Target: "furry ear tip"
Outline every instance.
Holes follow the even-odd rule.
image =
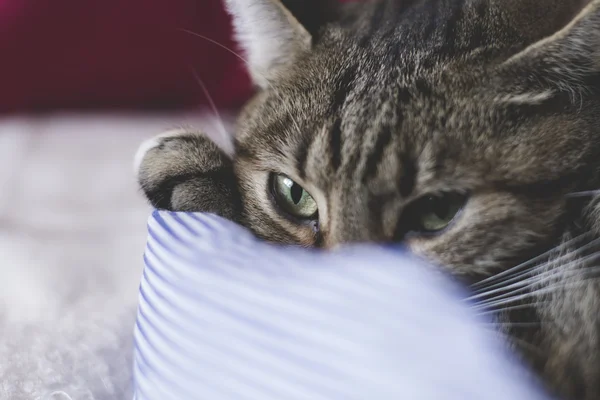
[[[309,49],[312,42],[310,33],[285,2],[277,0],[225,0],[226,10],[231,15],[235,38],[247,61],[247,66],[254,83],[262,89],[269,87],[269,79],[277,75],[278,71],[293,62],[299,52]],[[310,4],[303,4],[301,8],[303,10],[310,8]]]
[[[501,63],[498,69],[502,77],[503,92],[506,92],[506,86],[514,87],[514,95],[510,94],[504,99],[511,103],[541,103],[559,93],[564,92],[578,95],[583,93],[587,84],[587,79],[600,73],[600,0],[586,0],[577,2],[577,7],[572,18],[565,24],[561,24],[551,35],[543,37]],[[564,2],[572,5],[576,2]]]

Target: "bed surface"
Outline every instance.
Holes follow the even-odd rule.
[[[45,117],[0,119],[0,254],[0,399],[23,400],[44,399],[55,392],[53,399],[94,400],[130,398],[131,337],[143,251],[146,239],[146,223],[150,210],[136,189],[132,167],[133,157],[140,142],[168,128],[181,124],[203,125],[205,120],[183,115],[157,116],[58,115]]]

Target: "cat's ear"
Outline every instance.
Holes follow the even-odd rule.
[[[280,70],[293,63],[298,54],[310,50],[313,40],[319,29],[324,23],[328,22],[335,12],[337,0],[226,0],[227,8],[233,19],[233,24],[236,38],[247,60],[250,74],[255,83],[260,87],[267,88],[270,80],[274,79]]]
[[[574,17],[553,34],[533,44],[501,64],[499,68],[503,89],[506,94],[502,99],[510,102],[533,103],[540,103],[562,93],[581,95],[592,84],[597,83],[597,78],[600,74],[600,0],[573,1],[578,7]]]

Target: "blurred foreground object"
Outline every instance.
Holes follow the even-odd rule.
[[[327,399],[520,400],[545,399],[536,390],[529,375],[512,359],[484,326],[486,322],[474,317],[464,301],[463,291],[425,265],[399,250],[370,247],[347,248],[335,253],[316,252],[300,249],[279,247],[259,242],[241,227],[212,215],[155,212],[149,221],[149,233],[135,335],[134,375],[136,400],[193,399],[233,400]]]

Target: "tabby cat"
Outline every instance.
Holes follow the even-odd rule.
[[[415,253],[432,260],[471,285],[473,306],[478,312],[495,317],[497,327],[555,394],[567,399],[600,399],[600,205],[600,0],[377,0],[339,5],[332,0],[227,0],[239,43],[258,91],[240,115],[236,135],[215,141],[199,132],[181,130],[162,135],[144,147],[138,165],[138,181],[154,207],[171,210],[212,212],[243,224],[261,238],[279,243],[328,248],[352,242],[402,242]]]

